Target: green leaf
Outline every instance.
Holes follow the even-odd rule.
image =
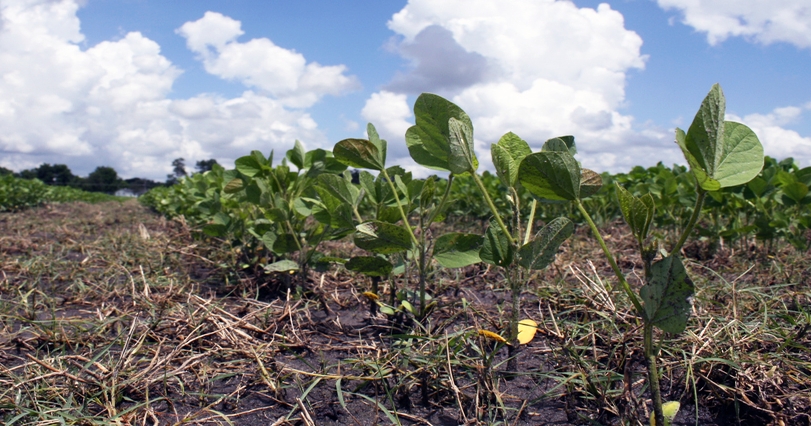
[[[249,155],[238,158],[235,162],[235,166],[238,171],[243,174],[247,176],[252,177],[256,175],[262,170],[262,166],[256,159],[253,155]]]
[[[690,314],[691,306],[690,300],[694,292],[694,286],[678,256],[669,256],[651,265],[651,277],[649,282],[640,289],[640,295],[644,303],[644,307],[648,321],[665,332],[674,333],[681,333],[685,328]]]
[[[345,265],[346,268],[351,271],[364,274],[371,277],[386,277],[391,273],[393,266],[388,260],[375,256],[359,256],[351,258]]]
[[[388,254],[400,252],[412,249],[412,243],[410,235],[407,229],[390,223],[378,221],[369,221],[356,226],[356,232],[354,238],[355,245],[360,248],[376,253],[383,254]]]
[[[478,164],[474,151],[473,129],[465,123],[451,116],[448,124],[450,133],[449,142],[449,153],[448,162],[450,171],[455,174],[462,174],[466,172],[474,173]]]
[[[577,152],[573,136],[563,136],[546,140],[542,147],[542,151],[552,151],[567,152],[574,156]]]
[[[232,194],[240,192],[244,188],[244,184],[242,180],[237,178],[231,180],[223,187],[223,191],[227,194]]]
[[[483,243],[479,252],[479,256],[483,262],[497,266],[506,267],[512,264],[515,255],[513,247],[508,236],[504,234],[500,227],[495,222],[491,222],[485,234]]]
[[[296,236],[288,233],[284,233],[286,234],[277,235],[277,238],[273,245],[272,250],[275,254],[282,255],[295,252],[299,250]]]
[[[801,182],[794,182],[787,185],[782,186],[781,189],[785,197],[789,198],[793,203],[800,204],[804,204],[804,200],[809,192],[809,186]]]
[[[686,145],[691,154],[695,157],[702,169],[709,176],[714,178],[717,165],[717,157],[723,146],[724,131],[725,99],[720,86],[716,83],[702,102],[702,104],[686,134]]]
[[[689,165],[700,187],[706,191],[716,191],[722,188],[721,187],[720,183],[716,180],[710,177],[699,161],[688,149],[686,139],[686,135],[683,130],[676,128],[676,141]]]
[[[562,201],[571,201],[577,199],[580,195],[580,181],[581,175],[580,168],[577,162],[569,152],[557,151],[543,151],[526,156],[519,166],[518,179],[529,192],[542,199]]]
[[[519,251],[519,264],[526,269],[531,269],[538,270],[546,268],[553,260],[561,244],[573,234],[574,230],[574,225],[569,219],[562,217],[558,217],[550,222],[537,233],[533,240],[521,247]]]
[[[468,126],[470,130],[470,138],[472,143],[473,126],[471,120],[463,110],[451,102],[437,95],[424,93],[418,97],[414,107],[414,111],[416,124],[408,129],[406,133],[406,143],[412,158],[419,164],[429,168],[443,170],[450,170],[449,158],[450,154],[450,133],[449,122],[452,117]]]
[[[303,146],[300,141],[296,140],[293,149],[287,151],[286,156],[287,160],[294,165],[300,170],[305,169],[305,160],[306,154]]]
[[[531,154],[531,149],[527,143],[514,133],[510,132],[501,137],[497,144],[491,144],[491,157],[496,168],[497,174],[503,183],[507,186],[514,187],[517,180],[518,167],[525,157]]]
[[[719,181],[722,187],[728,187],[740,185],[748,182],[759,174],[763,166],[764,151],[761,143],[754,132],[744,124],[727,121],[725,125],[723,148],[717,160],[717,166],[713,178]]]
[[[433,258],[441,265],[446,268],[459,268],[481,262],[479,252],[483,243],[483,237],[479,235],[460,233],[450,233],[441,236],[434,241]]]
[[[326,191],[336,197],[342,202],[350,206],[355,206],[361,191],[348,180],[342,176],[333,174],[322,174],[317,177],[316,190]]]
[[[580,183],[580,198],[583,199],[595,194],[599,191],[603,184],[601,175],[594,171],[589,169],[582,169]]]
[[[337,143],[333,149],[333,153],[336,159],[352,167],[369,169],[381,171],[385,168],[386,154],[386,141],[379,139],[375,130],[371,123],[369,123],[367,133],[369,133],[370,140],[360,139],[346,139]]]
[[[637,198],[617,183],[616,186],[617,196],[623,216],[626,222],[631,227],[632,233],[640,243],[646,239],[655,213],[655,201],[650,193],[645,194],[642,198]]]
[[[265,266],[264,269],[266,273],[292,273],[299,270],[299,266],[295,261],[284,259]]]
[[[705,98],[687,133],[677,129],[677,142],[684,154],[701,187],[708,191],[743,184],[757,176],[763,166],[763,147],[754,132],[743,124],[724,121],[725,107],[725,98],[719,85],[715,84]]]

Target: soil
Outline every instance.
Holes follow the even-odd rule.
[[[0,418],[26,424],[44,423],[58,416],[78,425],[106,421],[124,424],[351,425],[406,424],[439,425],[486,424],[529,425],[646,424],[650,401],[646,390],[638,323],[625,306],[607,307],[606,302],[584,290],[583,276],[612,277],[612,271],[582,228],[562,249],[554,265],[534,275],[522,294],[523,315],[540,324],[535,340],[514,350],[480,336],[478,329],[506,334],[511,297],[500,271],[480,265],[449,271],[438,270],[428,285],[434,303],[431,313],[420,322],[404,311],[392,316],[370,314],[369,279],[352,275],[338,266],[324,272],[313,271],[300,283],[283,274],[267,275],[239,265],[247,254],[237,255],[225,242],[200,239],[181,221],[165,220],[133,201],[123,203],[50,205],[20,213],[0,213]],[[680,400],[683,406],[673,425],[809,424],[809,398],[801,398],[805,383],[781,385],[794,390],[778,405],[768,405],[769,397],[724,390],[736,386],[734,373],[722,362],[707,365],[693,383],[680,358],[664,356],[662,386],[665,400]],[[633,243],[620,223],[603,229],[624,270],[632,274],[643,267],[633,259]],[[731,256],[707,253],[698,241],[685,250],[701,254],[703,264],[721,271]],[[324,252],[345,256],[354,249],[346,242],[324,243]],[[379,295],[388,302],[390,284],[384,281]],[[510,353],[515,356],[515,371],[507,371]],[[414,286],[398,279],[397,288]],[[557,289],[567,287],[570,294],[561,296]],[[763,279],[756,273],[742,281]],[[691,273],[708,274],[695,266]],[[494,356],[488,369],[485,359]]]

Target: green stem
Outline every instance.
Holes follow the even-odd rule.
[[[501,218],[498,211],[488,193],[477,173],[471,172],[473,178],[480,191],[484,197],[487,203],[504,235],[506,235],[509,239],[511,244],[515,245],[517,242],[511,234]]]
[[[408,231],[413,243],[415,247],[419,247],[420,243],[417,238],[412,229],[408,221],[407,215],[406,215],[401,203],[396,189],[392,180],[384,168],[381,172],[388,183],[391,190],[396,201],[396,203],[405,227]]]
[[[537,199],[533,199],[531,206],[531,210],[527,221],[527,225],[526,232],[523,244],[525,245],[529,243],[533,227],[537,204]]]
[[[579,199],[573,201],[581,213],[586,219],[591,229],[593,234],[597,240],[610,264],[622,287],[628,297],[634,306],[639,316],[646,320],[647,317],[639,300],[633,292],[613,257],[607,247],[596,225],[588,213],[582,205]]]
[[[690,219],[679,240],[669,254],[670,257],[680,252],[681,248],[691,233],[697,221],[700,214],[707,191],[702,189],[698,184],[696,189],[697,193],[697,197],[695,207]]]
[[[446,188],[442,198],[434,211],[432,212],[427,221],[429,227],[433,222],[436,216],[443,210],[450,193],[454,177],[454,173],[451,173],[448,178]]]
[[[644,326],[644,347],[650,392],[651,394],[656,422],[657,425],[665,425],[664,417],[662,409],[662,402],[657,362],[657,354],[653,347],[653,324],[646,320]]]

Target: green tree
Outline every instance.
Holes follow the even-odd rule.
[[[66,164],[56,164],[52,165],[45,163],[37,168],[37,178],[44,183],[51,185],[67,186],[75,183],[76,178]]]
[[[4,167],[0,166],[0,176],[8,175],[12,175],[13,173],[13,171]]]
[[[196,169],[197,169],[199,173],[204,173],[204,172],[212,170],[213,166],[218,164],[217,160],[212,158],[213,159],[205,160],[201,160],[196,162]]]
[[[85,190],[95,192],[113,193],[122,186],[122,183],[118,176],[116,171],[111,167],[103,166],[99,166],[91,173],[90,173],[85,181]]]

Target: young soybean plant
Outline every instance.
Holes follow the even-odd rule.
[[[675,246],[660,258],[656,259],[657,249],[648,239],[650,226],[654,216],[654,198],[649,194],[636,198],[617,184],[617,197],[624,217],[638,243],[641,257],[645,266],[645,283],[638,295],[634,293],[581,201],[584,196],[580,166],[569,151],[563,149],[546,151],[529,155],[520,163],[518,179],[526,189],[538,197],[554,201],[573,202],[587,221],[618,279],[621,287],[633,305],[637,315],[642,319],[644,349],[650,389],[654,406],[651,424],[669,425],[676,413],[678,405],[675,401],[664,404],[668,412],[664,414],[657,365],[658,348],[653,345],[653,328],[676,334],[684,331],[689,316],[694,286],[680,258],[680,250],[695,226],[707,193],[723,188],[747,183],[758,175],[763,165],[763,148],[756,135],[743,124],[724,121],[725,101],[721,88],[716,83],[704,100],[688,131],[676,129],[676,141],[683,153],[696,180],[696,202],[692,213]]]
[[[423,180],[410,180],[410,174],[392,173],[400,167],[386,168],[387,142],[379,137],[373,125],[369,124],[367,128],[368,139],[346,139],[337,143],[333,150],[335,158],[348,166],[379,171],[378,179],[389,187],[387,195],[371,194],[381,192],[371,181],[362,182],[365,191],[380,203],[389,195],[393,196],[399,218],[394,220],[380,216],[391,216],[384,210],[378,210],[378,218],[363,221],[359,216],[355,227],[354,240],[356,246],[380,255],[410,252],[410,259],[416,259],[419,279],[419,306],[415,316],[421,319],[427,314],[427,303],[426,284],[432,254],[442,266],[457,268],[479,262],[478,251],[481,242],[475,235],[454,233],[441,236],[434,241],[433,253],[429,252],[431,242],[426,239],[428,227],[442,216],[452,182],[451,177],[439,202],[435,203],[437,188],[434,177]],[[366,258],[350,259],[349,266],[358,266],[352,270],[373,276],[386,276],[392,269],[383,263]],[[416,224],[412,225],[410,212],[417,210]]]
[[[523,190],[517,180],[518,165],[531,151],[529,145],[513,133],[508,133],[491,147],[491,154],[500,180],[508,188],[513,210],[511,217],[505,222],[499,213],[477,173],[478,161],[474,152],[473,125],[467,114],[456,105],[436,95],[422,93],[414,105],[416,124],[407,130],[406,139],[410,155],[417,163],[427,167],[450,172],[449,187],[454,176],[469,174],[482,194],[493,215],[493,219],[483,237],[461,234],[439,237],[434,248],[434,255],[443,265],[442,256],[452,253],[467,253],[472,264],[477,261],[476,257],[489,264],[503,268],[512,292],[512,303],[509,340],[509,352],[508,371],[516,370],[515,350],[518,346],[520,303],[521,290],[528,280],[528,271],[543,269],[551,263],[559,247],[573,232],[573,224],[567,218],[558,218],[552,221],[533,236],[534,205],[528,218],[520,218],[519,192]],[[566,147],[565,141],[557,140],[559,144]],[[478,251],[471,250],[480,244]]]

